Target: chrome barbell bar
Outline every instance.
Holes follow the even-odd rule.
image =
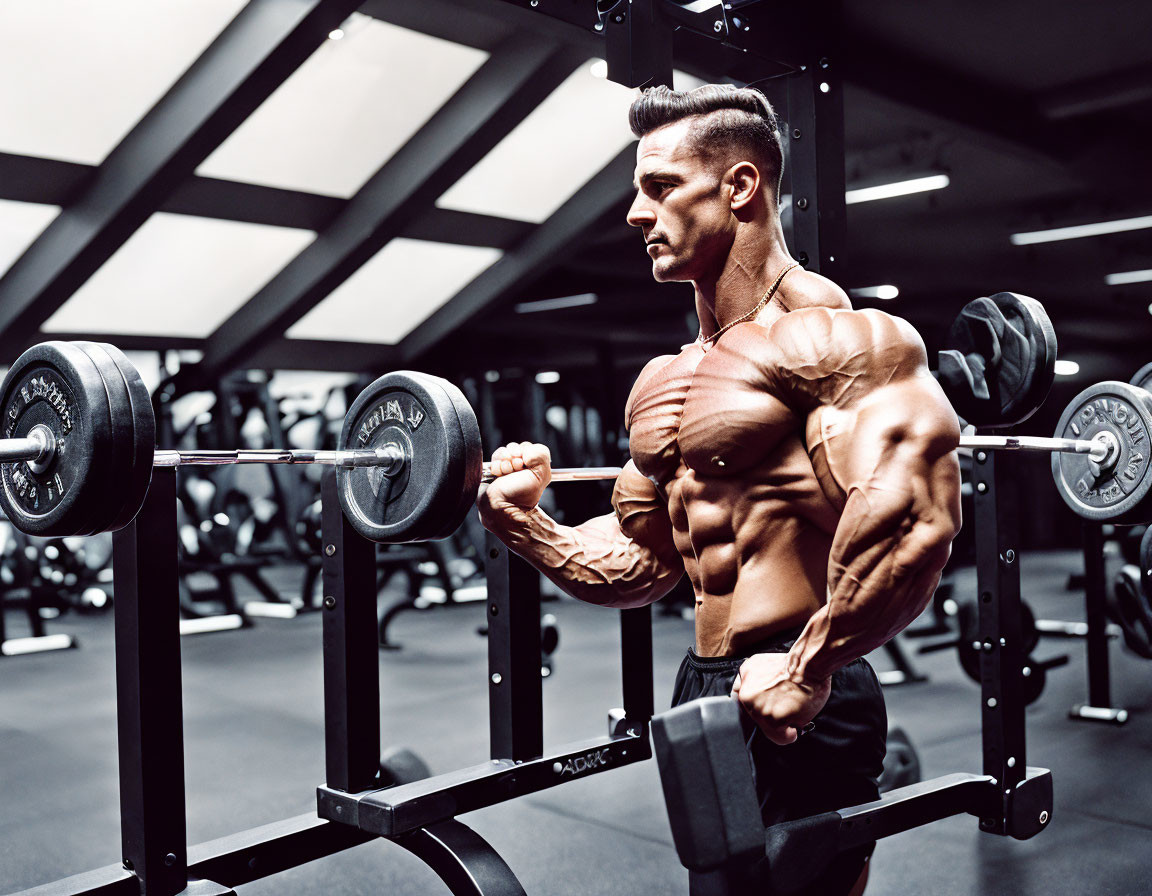
[[[388,445],[374,449],[319,450],[293,449],[186,450],[157,450],[152,461],[158,467],[175,467],[187,465],[276,464],[324,464],[348,468],[383,467],[386,472],[405,462],[406,458],[399,446]],[[962,436],[959,447],[976,450],[1045,452],[1087,454],[1094,461],[1102,463],[1115,456],[1119,448],[1111,434],[1102,433],[1092,440],[1083,440],[1022,436]],[[35,428],[26,438],[0,439],[0,463],[25,461],[41,464],[49,461],[55,441],[47,438]],[[552,481],[573,481],[615,479],[623,472],[621,467],[592,467],[588,468],[557,468],[552,470]],[[487,483],[496,480],[489,463],[483,463],[481,482]]]

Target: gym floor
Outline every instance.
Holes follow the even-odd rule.
[[[1152,746],[1152,687],[1145,664],[1112,642],[1113,701],[1131,710],[1124,727],[1067,720],[1067,709],[1087,694],[1083,643],[1044,640],[1034,655],[1071,654],[1071,663],[1052,672],[1042,697],[1028,710],[1028,764],[1052,768],[1056,788],[1054,817],[1047,831],[1025,843],[978,833],[976,819],[963,816],[913,830],[878,844],[869,894],[1035,895],[1152,893],[1148,872],[1152,852],[1152,776],[1144,773]],[[62,618],[50,630],[75,634],[81,649],[0,660],[0,892],[10,893],[118,861],[119,829],[112,622],[111,616]],[[260,621],[251,629],[182,639],[189,843],[198,843],[315,810],[314,789],[323,779],[323,725],[319,615]],[[673,850],[655,765],[646,761],[461,817],[499,850],[530,894],[685,893],[687,877]],[[477,634],[483,603],[449,609],[401,615],[392,629],[403,649],[381,653],[383,743],[409,745],[439,774],[487,759],[486,644]],[[617,614],[565,599],[545,606],[559,618],[561,637],[553,676],[544,683],[546,747],[604,733],[607,709],[620,703]],[[928,778],[954,771],[980,771],[978,692],[949,651],[915,658],[930,682],[887,689],[890,720],[908,730]],[[377,841],[242,888],[244,895],[447,893],[447,888],[421,863],[393,844]],[[1084,567],[1079,554],[1053,551],[1023,557],[1023,593],[1041,618],[1083,619],[1083,595],[1066,590],[1068,575]],[[690,622],[654,613],[656,706],[666,707],[675,670],[692,635]],[[974,594],[975,572],[959,570],[956,595]],[[280,571],[286,593],[299,586],[295,571]]]

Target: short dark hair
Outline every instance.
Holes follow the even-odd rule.
[[[721,84],[708,84],[686,91],[676,91],[662,85],[647,89],[633,101],[629,110],[629,124],[635,136],[642,137],[659,128],[687,118],[697,118],[689,130],[693,149],[710,158],[742,152],[762,167],[762,174],[779,202],[783,156],[776,116],[767,98],[757,89]]]

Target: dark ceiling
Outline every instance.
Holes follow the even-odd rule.
[[[107,338],[128,347],[201,349],[211,374],[246,365],[379,370],[403,364],[461,376],[491,368],[610,370],[625,377],[649,356],[674,349],[693,336],[690,287],[654,285],[639,238],[623,221],[630,199],[631,149],[620,155],[553,216],[540,225],[438,209],[434,201],[535,107],[581,59],[603,54],[603,37],[550,15],[584,8],[571,0],[426,0],[313,0],[296,4],[291,22],[275,0],[254,0],[102,165],[94,167],[0,153],[0,198],[61,204],[65,210],[0,281],[0,349],[6,358],[43,337],[38,328],[151,214],[159,210],[316,229],[321,237],[207,339]],[[1106,273],[1152,268],[1152,230],[1016,247],[1008,237],[1018,231],[1152,214],[1152,43],[1152,2],[1103,2],[846,0],[840,61],[844,85],[846,175],[849,187],[933,172],[950,175],[946,190],[849,206],[844,288],[896,283],[901,293],[893,302],[864,301],[910,319],[935,351],[960,306],[975,297],[1009,289],[1039,298],[1053,316],[1062,356],[1080,362],[1080,374],[1057,384],[1056,405],[1092,379],[1127,377],[1150,358],[1152,283],[1108,287]],[[358,193],[348,200],[193,176],[197,165],[321,44],[328,31],[357,9],[382,20],[492,51],[492,60]],[[507,254],[397,346],[287,340],[284,331],[396,235],[502,248]],[[766,59],[723,49],[717,42],[679,32],[675,65],[701,78],[750,82],[779,71]],[[536,314],[515,314],[515,303],[582,293],[599,295],[596,305]],[[769,45],[778,11],[764,3],[739,4]],[[820,16],[804,4],[789,16],[820,33]]]

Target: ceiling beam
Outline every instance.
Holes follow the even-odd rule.
[[[582,188],[525,239],[521,245],[506,254],[421,324],[400,343],[403,358],[409,363],[431,349],[455,329],[462,326],[502,296],[512,294],[543,273],[563,263],[579,250],[603,213],[632,192],[631,180],[635,161],[635,144],[629,144]]]
[[[215,178],[194,176],[179,185],[157,210],[169,213],[317,231],[325,229],[349,203],[346,199],[307,192]],[[0,152],[0,199],[41,204],[64,206],[69,204],[71,195],[99,170],[96,166]],[[526,222],[482,214],[433,207],[426,210],[406,225],[402,235],[409,238],[463,245],[509,249],[524,238],[534,225]]]
[[[93,166],[53,159],[34,157],[0,152],[0,199],[13,201],[62,206],[68,205],[76,194],[94,174],[97,169]]]
[[[1112,111],[1152,100],[1152,66],[1142,66],[1108,73],[1104,75],[1048,90],[1038,98],[1037,107],[1047,118],[1054,120],[1079,117],[1105,111]]]
[[[321,45],[327,37],[358,5],[358,0],[251,0],[168,92],[109,154],[89,183],[0,280],[0,357],[15,353],[35,337],[40,326],[147,220],[168,195]]]
[[[351,372],[374,372],[396,365],[398,353],[394,347],[354,342],[340,342],[324,340],[292,339],[283,337],[269,341],[253,354],[246,366],[253,369],[276,369]]]
[[[452,42],[491,52],[518,29],[508,18],[495,14],[495,4],[490,0],[484,5],[469,4],[458,0],[419,0],[413,3],[406,0],[366,0],[359,8],[360,12],[384,22]]]
[[[259,292],[210,335],[202,364],[205,375],[216,375],[249,363],[251,355],[267,342],[275,340],[430,207],[447,186],[461,177],[534,109],[579,63],[570,54],[534,37],[518,35],[505,42],[467,83],[365,184],[324,231]]]

